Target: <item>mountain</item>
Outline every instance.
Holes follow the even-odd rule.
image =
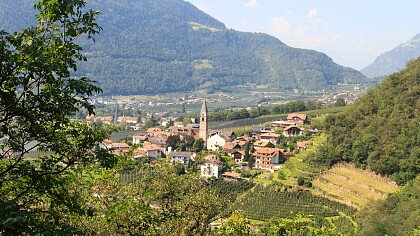
[[[341,113],[334,115],[327,116],[325,120],[325,127],[329,135],[327,144],[315,159],[317,163],[331,165],[343,161],[351,162],[374,171],[382,175],[390,176],[399,184],[403,184],[420,174],[420,167],[418,163],[420,155],[420,58],[408,63],[407,68],[398,73],[394,73],[358,100],[358,102],[348,107]]]
[[[386,76],[398,71],[404,68],[407,62],[420,56],[420,33],[413,38],[407,42],[402,44],[395,48],[378,56],[373,63],[372,63],[360,71],[368,77],[377,77]]]
[[[204,89],[208,91],[227,90],[227,86],[247,84],[265,85],[284,91],[289,91],[294,89],[310,91],[329,89],[340,83],[361,83],[366,79],[360,72],[336,64],[326,55],[317,51],[293,48],[286,45],[276,38],[263,33],[245,33],[226,28],[224,24],[201,11],[191,4],[182,0],[90,0],[88,7],[102,11],[97,21],[103,28],[101,35],[97,36],[95,44],[85,40],[79,41],[88,57],[88,62],[80,64],[77,75],[87,75],[98,81],[106,94],[147,94]],[[29,25],[32,21],[27,17],[35,14],[31,6],[36,0],[2,0],[0,4],[0,28],[12,31],[17,28]]]

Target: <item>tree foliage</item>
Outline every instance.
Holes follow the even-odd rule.
[[[115,159],[102,151],[95,149],[96,145],[105,138],[106,133],[99,129],[95,129],[88,124],[71,120],[67,117],[74,116],[79,109],[86,109],[89,113],[93,113],[93,107],[89,102],[89,96],[102,91],[87,77],[72,77],[71,73],[78,70],[77,62],[87,60],[75,40],[83,36],[87,39],[91,38],[101,30],[94,19],[99,12],[83,9],[86,3],[81,0],[62,1],[40,0],[35,6],[38,11],[36,26],[11,33],[0,31],[0,182],[0,234],[36,234],[65,232],[71,228],[66,222],[59,222],[60,214],[82,211],[77,202],[78,196],[69,191],[63,191],[71,180],[66,173],[73,171],[76,164],[80,167],[101,160],[103,165],[109,165]],[[40,157],[32,157],[30,152],[35,151],[43,153]]]
[[[420,124],[420,58],[407,65],[406,69],[389,77],[363,97],[356,104],[349,106],[344,112],[326,117],[324,122],[329,135],[327,145],[320,149],[320,153],[314,161],[323,164],[332,165],[341,161],[353,162],[357,165],[368,168],[380,174],[390,176],[399,184],[403,184],[413,178],[420,173]]]
[[[220,235],[227,236],[245,236],[250,235],[251,231],[251,228],[250,221],[236,213],[234,213],[224,222],[219,230]]]
[[[193,151],[197,153],[201,152],[204,148],[204,140],[200,138],[196,140],[195,141],[193,145]]]
[[[404,187],[402,191],[392,194],[385,200],[373,203],[361,211],[358,215],[358,221],[360,225],[360,235],[410,235],[418,230],[420,219],[420,178],[416,178],[415,180],[411,181]]]
[[[194,178],[193,174],[178,174],[175,166],[167,164],[157,164],[152,170],[147,166],[137,166],[132,170],[124,172],[114,169],[105,174],[97,168],[90,170],[100,175],[96,182],[97,186],[91,194],[96,192],[97,197],[88,196],[83,200],[92,207],[90,214],[80,215],[71,220],[84,234],[91,235],[190,235],[202,235],[210,230],[209,225],[225,208],[227,202],[202,180]]]
[[[342,235],[334,230],[336,229],[331,229],[326,227],[320,226],[322,227],[317,227],[311,219],[309,221],[310,217],[303,215],[297,215],[290,219],[272,219],[263,225],[261,232],[262,235],[272,236],[279,235],[290,235],[297,236],[301,235],[310,236],[321,236],[321,235],[325,236]]]
[[[309,110],[314,107],[310,103],[306,103],[300,99],[296,101],[291,101],[283,104],[275,105],[271,107],[261,106],[249,110],[245,109],[226,111],[212,112],[209,116],[209,121],[227,121],[243,119],[254,118],[266,115],[284,114],[296,112],[301,112]],[[314,108],[319,108],[318,106]]]

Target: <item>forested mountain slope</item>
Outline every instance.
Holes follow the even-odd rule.
[[[342,161],[352,162],[369,168],[378,173],[385,175],[392,176],[397,183],[402,184],[420,174],[419,162],[420,158],[420,58],[408,64],[406,69],[389,77],[363,97],[355,104],[349,107],[342,113],[328,116],[325,120],[326,128],[329,134],[328,144],[314,161],[330,165]]]
[[[407,184],[401,191],[390,195],[386,200],[375,202],[369,207],[360,212],[359,215],[360,230],[359,235],[419,235],[420,231],[420,178],[416,178],[416,179]]]
[[[395,48],[382,54],[376,58],[374,62],[373,62],[365,68],[360,71],[366,75],[366,76],[373,77],[387,76],[404,68],[407,62],[420,56],[420,33],[407,42],[402,44]]]
[[[106,94],[151,94],[160,92],[189,91],[199,88],[215,91],[230,85],[238,85],[248,83],[266,85],[286,91],[291,89],[306,90],[320,90],[330,88],[338,83],[362,83],[365,78],[360,72],[336,64],[325,54],[311,50],[298,49],[289,47],[276,38],[265,34],[240,32],[226,28],[222,23],[201,11],[191,4],[182,0],[90,0],[89,7],[102,11],[98,21],[104,31],[96,39],[97,43],[81,42],[89,61],[81,64],[77,75],[89,75],[99,82]],[[30,24],[31,6],[36,0],[2,0],[0,4],[0,29],[11,31],[22,26]]]

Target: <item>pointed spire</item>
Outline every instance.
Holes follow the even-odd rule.
[[[206,101],[204,98],[203,103],[201,109],[201,114],[207,115],[208,111]]]
[[[116,125],[118,121],[119,106],[119,105],[117,102],[115,109],[115,113],[113,118],[114,120],[113,119],[113,124]]]

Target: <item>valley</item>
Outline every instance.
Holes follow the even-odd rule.
[[[339,64],[323,52],[333,48],[333,54],[365,60],[374,50],[386,48],[387,38],[375,38],[374,46],[362,29],[368,29],[372,35],[378,33],[369,21],[378,13],[390,18],[383,4],[375,4],[376,11],[371,11],[367,2],[346,4],[340,3],[260,1],[220,1],[180,0],[67,0],[2,0],[0,8],[0,235],[164,235],[243,236],[306,235],[311,236],[420,235],[420,59],[417,54],[419,35],[379,57],[361,72]],[[400,16],[386,24],[386,31],[394,31],[392,23],[399,23],[399,29],[409,28]],[[232,18],[239,22],[241,31],[230,28]],[[207,13],[221,6],[228,6],[213,16]],[[230,23],[225,25],[219,18],[227,15]],[[241,19],[239,11],[255,23]],[[369,11],[364,19],[362,9]],[[393,11],[399,7],[393,3]]]

